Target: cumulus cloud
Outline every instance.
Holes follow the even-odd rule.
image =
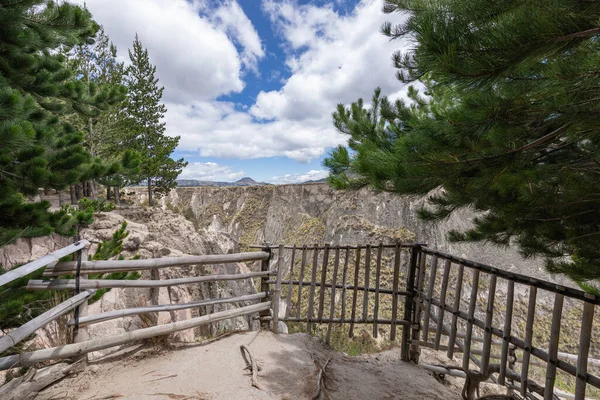
[[[207,157],[247,159],[276,156],[285,156],[300,162],[307,162],[323,155],[327,149],[346,142],[347,138],[337,132],[332,125],[331,114],[338,103],[348,104],[361,97],[369,100],[375,87],[380,86],[385,94],[403,95],[391,61],[392,53],[404,44],[397,41],[391,42],[379,33],[379,27],[386,20],[397,22],[402,16],[382,14],[380,0],[362,0],[350,14],[339,15],[330,5],[300,4],[290,0],[281,1],[263,0],[262,6],[285,50],[286,79],[279,90],[262,91],[250,106],[218,100],[221,96],[242,91],[251,75],[247,71],[260,75],[260,60],[265,58],[268,51],[250,20],[236,1],[164,0],[87,0],[88,7],[119,48],[120,55],[124,58],[136,32],[149,51],[151,61],[156,65],[160,84],[165,86],[164,98],[168,111],[166,115],[167,134],[181,136],[178,151]],[[280,79],[276,71],[264,71],[264,80]],[[84,0],[72,0],[82,4]]]
[[[102,24],[119,49],[119,53],[123,59],[127,59],[127,49],[131,47],[135,34],[138,33],[143,45],[148,48],[151,62],[157,66],[157,76],[165,89],[163,101],[170,103],[183,104],[191,101],[210,100],[224,94],[242,91],[244,87],[242,65],[256,65],[256,60],[264,56],[260,39],[249,20],[235,1],[230,1],[215,10],[206,9],[205,2],[180,0],[87,0],[87,5],[98,22]],[[234,44],[234,40],[240,44],[242,51],[240,55]],[[82,5],[83,0],[73,0]],[[232,29],[234,23],[237,27]]]
[[[183,170],[177,179],[192,179],[204,181],[234,181],[244,177],[244,171],[236,171],[230,166],[220,164],[212,162],[194,162],[188,164]]]
[[[313,181],[320,180],[328,176],[328,172],[325,170],[311,170],[307,172],[300,174],[288,174],[281,176],[275,176],[268,180],[270,183],[281,184],[287,184],[300,183],[308,181]]]
[[[201,156],[249,158],[283,156],[303,162],[322,156],[327,149],[345,143],[347,139],[333,128],[331,114],[338,103],[348,104],[360,97],[370,98],[375,87],[380,85],[384,93],[397,97],[403,97],[402,85],[396,80],[391,58],[393,52],[405,43],[391,42],[380,34],[379,27],[385,21],[397,22],[403,17],[382,14],[380,1],[363,0],[350,15],[338,15],[331,6],[299,5],[292,1],[276,2],[269,0],[263,2],[263,6],[286,49],[286,64],[292,73],[281,89],[260,93],[248,112],[237,110],[234,104],[199,104],[170,110],[175,117],[169,117],[169,130],[181,134],[181,148],[198,152]]]
[[[222,3],[216,10],[212,11],[208,7],[206,11],[216,27],[228,33],[232,39],[243,48],[241,59],[243,65],[255,72],[258,72],[257,65],[258,59],[264,57],[265,53],[260,39],[252,23],[243,10],[236,1],[230,0]]]

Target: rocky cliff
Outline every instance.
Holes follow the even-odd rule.
[[[425,197],[398,196],[393,194],[362,189],[357,191],[337,191],[322,183],[310,184],[248,187],[212,188],[208,187],[175,189],[158,201],[163,210],[170,210],[187,217],[204,236],[218,233],[229,236],[237,248],[244,250],[251,244],[261,243],[265,240],[273,244],[283,243],[300,245],[313,243],[352,244],[373,244],[394,242],[398,240],[422,242],[453,254],[508,270],[549,280],[557,279],[544,271],[541,260],[522,258],[515,247],[503,248],[483,243],[450,243],[447,239],[447,233],[453,229],[465,229],[471,225],[474,214],[471,210],[461,210],[442,222],[435,224],[422,221],[417,218],[416,212],[427,203]],[[130,192],[129,198],[140,205],[146,201],[145,191],[136,189]]]

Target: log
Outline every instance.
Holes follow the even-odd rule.
[[[65,345],[47,349],[19,354],[0,358],[0,370],[17,367],[33,365],[40,362],[71,357],[83,353],[87,353],[146,339],[153,337],[165,335],[175,332],[221,321],[227,319],[251,314],[266,310],[270,308],[270,303],[260,303],[253,305],[247,306],[240,308],[223,311],[186,320],[137,330],[123,333],[118,335],[90,340],[85,342]]]
[[[279,332],[278,326],[279,322],[279,311],[280,307],[281,291],[282,277],[284,265],[284,250],[283,245],[280,245],[278,251],[278,255],[276,277],[276,283],[274,291],[272,310],[273,308],[272,331],[277,334]]]
[[[350,250],[348,246],[346,249],[345,256],[343,271],[342,282],[342,289],[341,312],[341,318],[345,318],[346,312],[346,301],[347,281],[347,277],[349,262],[349,260]]]
[[[80,240],[80,241],[44,256],[36,260],[17,268],[11,270],[1,275],[0,276],[0,287],[8,283],[32,273],[53,263],[57,263],[62,257],[73,253],[89,245],[88,240]]]
[[[290,270],[289,274],[290,274],[288,286],[288,290],[287,294],[286,305],[287,305],[286,310],[285,317],[289,317],[291,308],[292,292],[293,287],[292,280],[293,282],[293,277],[295,262],[296,247],[294,244],[292,251],[290,266]],[[280,250],[284,250],[282,249],[280,248]]]
[[[442,332],[442,324],[444,320],[445,308],[446,302],[446,298],[451,262],[450,260],[446,260],[444,266],[441,291],[440,296],[440,302],[441,306],[439,308],[439,320],[441,323],[437,324],[437,327],[434,341],[435,345],[435,350],[439,350]]]
[[[424,315],[423,328],[422,334],[423,336],[423,341],[428,342],[429,330],[429,323],[431,312],[431,300],[433,295],[433,291],[436,279],[438,259],[438,257],[434,255],[431,262],[430,273],[427,294],[425,298],[427,302]]]
[[[473,321],[475,313],[476,303],[477,299],[478,287],[480,271],[473,268],[472,273],[472,283],[468,314],[467,321],[467,328],[464,343],[463,366],[463,370],[468,371],[469,367],[471,354],[470,355],[471,342],[471,338],[473,330]]]
[[[25,375],[14,379],[8,383],[0,387],[0,398],[4,400],[30,400],[35,399],[38,393],[45,388],[69,374],[77,365],[77,363],[71,364],[59,363],[37,370],[33,368],[28,371]]]
[[[549,349],[548,348],[549,360],[546,370],[546,375],[544,397],[545,400],[553,400],[554,396],[554,386],[556,378],[556,374],[558,357],[558,348],[559,344],[561,320],[563,309],[564,295],[556,293],[554,302]]]
[[[330,342],[330,338],[332,329],[333,320],[335,312],[335,291],[337,284],[337,276],[339,267],[340,253],[340,249],[336,247],[335,251],[334,262],[334,268],[332,281],[331,288],[332,289],[330,297],[330,310],[329,319],[330,319],[327,330],[326,337],[326,342],[329,346]]]
[[[296,308],[296,317],[300,317],[301,311],[301,305],[302,293],[303,281],[305,272],[306,264],[307,247],[305,244],[302,249],[301,267],[300,271],[299,280],[300,283],[298,288]],[[288,308],[290,305],[288,303]]]
[[[317,246],[316,243],[313,252],[313,261],[311,279],[310,286],[308,303],[307,324],[307,331],[310,335],[311,331],[311,323],[313,316],[314,298],[315,294],[316,282],[316,278],[318,263],[318,253]]]
[[[162,280],[94,280],[80,279],[80,289],[107,288],[136,288],[159,287],[173,286],[205,282],[210,282],[247,279],[258,277],[267,276],[272,273],[264,271],[241,274],[223,274],[211,275],[189,278],[182,278]],[[74,279],[57,279],[52,281],[34,280],[29,280],[27,287],[28,290],[50,290],[75,289],[76,284]]]
[[[392,321],[397,321],[398,299],[399,273],[401,257],[401,249],[398,243],[395,249],[394,256],[394,264],[392,288],[393,295],[392,300]],[[393,323],[390,330],[390,341],[395,341],[396,335],[396,325],[397,324]]]
[[[504,384],[505,382],[507,364],[509,349],[509,339],[511,335],[511,329],[513,308],[514,290],[514,281],[508,281],[508,289],[506,303],[506,308],[504,325],[502,343],[501,357],[499,374],[498,381],[500,384]]]
[[[524,345],[522,375],[524,381],[521,387],[521,395],[524,396],[527,392],[528,375],[530,355],[531,355],[531,350],[533,334],[533,327],[535,315],[537,287],[533,286],[530,286],[530,291],[528,309],[526,324],[526,335]],[[547,356],[545,361],[549,361]]]
[[[195,265],[220,264],[255,261],[267,260],[270,256],[268,252],[260,251],[258,252],[249,252],[232,254],[212,255],[187,256],[179,257],[169,257],[154,259],[124,260],[114,260],[84,261],[82,264],[81,273],[105,273],[131,271],[148,270],[154,268],[162,268],[178,266]],[[60,262],[51,269],[45,271],[44,276],[56,276],[74,273],[76,270],[76,262]],[[71,253],[67,253],[61,256]]]
[[[453,358],[453,351],[456,340],[457,331],[458,313],[460,309],[460,304],[462,292],[464,268],[462,264],[459,264],[458,271],[458,275],[456,281],[454,300],[454,304],[452,310],[448,310],[452,312],[452,317],[449,335],[448,348],[447,357],[452,360]]]
[[[383,243],[380,243],[377,254],[376,264],[375,295],[375,299],[373,315],[374,320],[373,329],[373,337],[376,338],[378,337],[378,331],[377,322],[379,310],[380,279],[381,271],[381,261],[382,255]]]
[[[188,303],[150,306],[122,309],[93,315],[80,318],[79,322],[80,326],[84,326],[133,315],[149,313],[173,311],[197,307],[246,301],[259,300],[267,297],[266,292],[235,297],[231,297],[216,299],[209,299]],[[69,325],[74,325],[74,319],[70,319],[67,323]]]
[[[593,324],[594,308],[594,304],[585,302],[583,312],[579,346],[579,356],[577,360],[575,398],[578,400],[582,400],[585,398],[586,386],[586,379],[588,363],[588,357],[590,348],[591,336]]]
[[[488,300],[487,304],[484,335],[481,362],[482,363],[481,370],[482,375],[489,375],[488,367],[489,365],[489,357],[491,349],[492,335],[491,331],[493,320],[494,301],[495,297],[497,278],[495,275],[490,275],[490,282],[488,294]]]
[[[370,281],[370,266],[371,250],[371,246],[367,245],[366,249],[365,260],[365,277],[364,284],[365,290],[363,293],[363,306],[362,310],[363,320],[366,320],[368,316],[368,296]]]
[[[327,272],[329,268],[328,262],[329,254],[329,245],[325,243],[325,248],[323,257],[323,261],[321,273],[321,283],[319,295],[318,320],[323,320],[324,307],[325,297],[325,285],[327,277]]]
[[[81,293],[68,299],[21,326],[8,334],[0,337],[0,353],[14,346],[26,338],[39,329],[43,327],[60,316],[70,311],[89,298],[96,290],[89,290]]]
[[[355,267],[354,274],[354,284],[352,301],[351,316],[351,321],[349,329],[349,337],[353,337],[354,321],[356,317],[357,299],[357,291],[359,278],[360,256],[361,250],[359,247],[356,251]]]

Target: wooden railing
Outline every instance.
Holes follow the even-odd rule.
[[[286,265],[278,268],[282,273],[282,299],[286,299],[287,309],[281,319],[304,331],[321,335],[329,344],[332,329],[343,325],[348,327],[348,337],[355,336],[355,324],[370,325],[373,337],[377,338],[382,325],[389,326],[389,340],[396,340],[396,326],[403,326],[400,341],[402,360],[418,362],[422,346],[446,352],[449,359],[455,359],[457,353],[462,353],[459,365],[440,366],[424,365],[433,372],[467,377],[472,389],[465,390],[465,398],[474,399],[476,386],[473,382],[487,381],[505,386],[522,397],[551,399],[560,398],[584,399],[587,392],[600,399],[599,359],[590,358],[591,345],[595,344],[593,356],[600,356],[600,331],[592,336],[592,323],[596,304],[600,304],[600,299],[582,291],[496,268],[431,249],[423,244],[399,244],[392,245],[337,246],[323,245],[283,246]],[[564,313],[568,318],[567,328],[561,320]],[[563,375],[557,384],[557,372]]]
[[[461,352],[458,365],[424,365],[433,372],[466,377],[465,398],[473,400],[478,382],[485,381],[505,386],[517,396],[546,399],[600,397],[600,354],[600,333],[592,323],[600,298],[572,288],[510,272],[431,249],[421,244],[345,246],[316,245],[310,246],[259,246],[260,251],[236,254],[193,256],[144,260],[87,261],[87,242],[82,241],[0,276],[0,283],[4,284],[45,267],[44,276],[50,278],[74,273],[75,279],[31,280],[27,287],[32,290],[75,290],[74,296],[8,334],[0,338],[0,352],[14,346],[41,327],[72,310],[77,312],[67,323],[77,329],[73,344],[0,358],[0,369],[30,365],[43,361],[80,356],[86,353],[208,324],[230,318],[258,313],[263,327],[278,332],[280,319],[310,333],[321,332],[328,343],[334,329],[341,326],[348,327],[347,336],[354,336],[358,325],[369,325],[373,338],[383,334],[392,341],[400,340],[402,360],[418,362],[421,348],[426,347],[445,352],[451,361]],[[253,278],[260,278],[260,291],[234,297],[204,300],[181,304],[156,304],[87,315],[87,301],[97,288],[151,288]],[[202,307],[218,304],[249,301],[259,302],[238,308],[92,340],[87,339],[87,326],[112,319],[142,314]],[[241,274],[222,274],[161,280],[157,278],[159,268],[252,261],[261,261],[260,271]],[[154,279],[124,280],[87,279],[87,274],[150,270]],[[59,258],[72,253],[78,253],[77,261],[58,262]],[[277,263],[271,263],[272,255],[277,255]]]
[[[600,298],[578,290],[492,267],[421,246],[418,252],[416,291],[416,303],[420,306],[413,309],[414,328],[410,339],[414,354],[418,354],[420,345],[446,351],[449,359],[454,359],[456,353],[462,353],[461,370],[472,380],[491,381],[508,387],[524,397],[551,399],[562,398],[585,399],[587,389],[596,399],[600,393],[599,360],[589,358],[592,342],[598,347],[598,331],[592,340],[593,319],[596,305],[600,304]],[[561,389],[557,388],[557,372],[561,374]],[[566,389],[574,387],[574,395],[569,395]],[[499,353],[491,351],[493,347],[499,347]],[[600,349],[595,347],[595,357]]]
[[[87,316],[88,299],[100,288],[153,288],[211,282],[260,278],[264,288],[270,276],[278,274],[276,270],[270,271],[271,250],[233,254],[190,256],[170,258],[130,260],[89,261],[87,254],[88,242],[83,240],[1,275],[0,282],[6,284],[45,267],[43,277],[57,277],[74,273],[75,279],[65,279],[30,280],[27,286],[28,290],[75,290],[73,296],[4,336],[0,337],[0,352],[4,352],[30,336],[34,332],[74,309],[75,315],[66,323],[74,328],[74,343],[52,348],[12,355],[0,358],[0,370],[31,365],[45,361],[65,358],[80,357],[87,353],[217,322],[227,319],[259,313],[259,319],[268,326],[271,316],[271,299],[267,290],[233,297],[209,299],[181,304],[153,304],[149,306],[129,308]],[[193,318],[145,328],[116,335],[88,340],[87,326],[97,323],[127,316],[202,307],[218,304],[256,302],[260,303],[208,314]],[[256,272],[229,274],[220,274],[170,279],[111,280],[107,279],[87,279],[89,274],[151,270],[151,277],[158,277],[158,268],[222,264],[261,261],[261,270]],[[77,252],[77,261],[59,262],[60,258]]]

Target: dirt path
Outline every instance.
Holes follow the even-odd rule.
[[[323,365],[328,360],[324,381],[326,397],[333,400],[367,399],[372,400],[379,399],[452,400],[460,398],[455,389],[441,384],[419,367],[399,361],[399,351],[395,349],[376,354],[352,357],[331,351],[315,339],[303,334],[285,335],[274,335],[269,332],[249,332],[229,336],[208,344],[183,347],[157,353],[150,353],[146,350],[126,350],[119,357],[111,356],[93,363],[84,371],[45,390],[38,398],[43,400],[58,399],[98,400],[105,399],[212,399],[312,399],[316,388],[317,365]],[[244,370],[245,364],[241,355],[240,345],[250,343],[249,347],[262,367],[258,377],[263,390],[252,387],[249,373]]]

